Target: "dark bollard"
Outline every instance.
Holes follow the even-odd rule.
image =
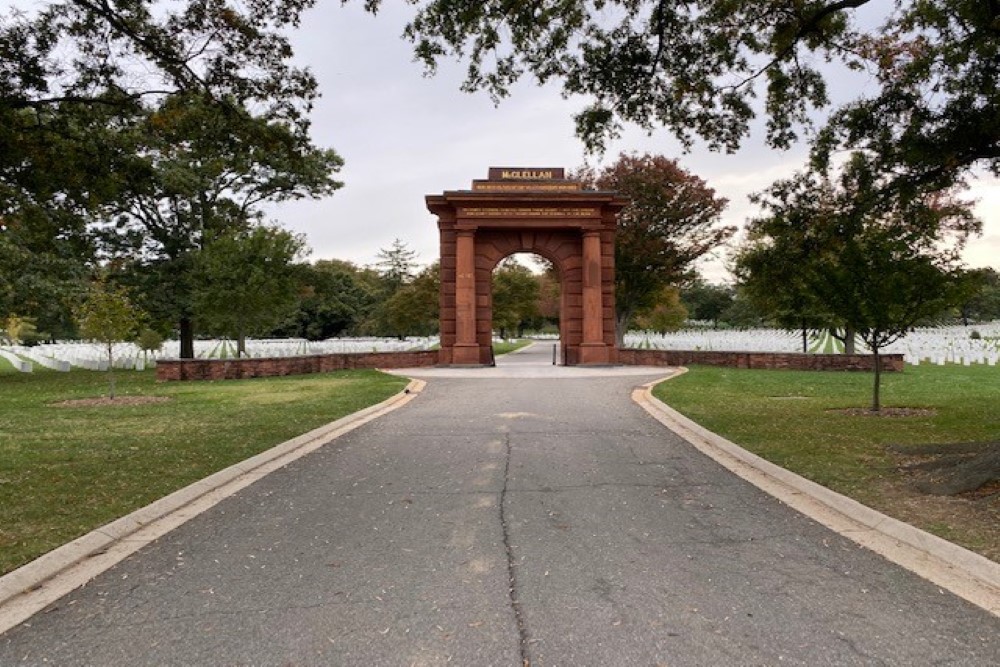
[[[557,365],[557,345],[553,343],[552,350],[552,365]]]

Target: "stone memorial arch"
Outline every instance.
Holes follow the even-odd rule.
[[[584,190],[580,182],[566,179],[562,168],[490,168],[487,180],[474,180],[471,189],[426,196],[427,208],[439,218],[441,283],[440,302],[441,347],[439,361],[443,365],[484,365],[492,362],[492,271],[503,258],[518,252],[532,252],[554,263],[561,284],[560,335],[564,363],[571,365],[600,365],[616,363],[614,284],[614,247],[617,215],[627,201],[615,193]]]

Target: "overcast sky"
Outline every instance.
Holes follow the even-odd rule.
[[[364,13],[358,1],[344,7],[328,0],[306,13],[302,26],[292,37],[298,61],[314,70],[322,95],[312,115],[314,140],[320,146],[334,148],[347,162],[340,175],[344,187],[326,200],[285,203],[271,209],[270,214],[287,228],[306,235],[313,259],[340,258],[364,265],[374,264],[376,252],[399,238],[418,253],[421,264],[432,263],[438,256],[436,220],[425,208],[424,195],[469,188],[473,179],[485,177],[489,166],[578,167],[587,159],[581,143],[574,137],[572,115],[586,104],[584,100],[562,100],[557,86],[539,87],[530,81],[521,82],[496,109],[486,95],[459,92],[464,70],[458,64],[446,63],[434,78],[424,78],[421,65],[413,61],[410,44],[399,37],[411,9],[400,3],[387,2],[377,18]],[[804,166],[806,146],[780,153],[763,147],[759,136],[755,135],[737,155],[715,154],[699,146],[686,156],[676,142],[663,130],[650,137],[633,130],[612,146],[603,159],[589,158],[591,164],[606,164],[622,152],[650,152],[678,158],[683,167],[698,175],[730,202],[722,221],[739,226],[755,213],[746,196]],[[970,266],[1000,267],[1000,181],[984,178],[975,185],[971,195],[979,200],[977,211],[986,222],[984,236],[970,243],[965,257]],[[716,260],[705,263],[703,273],[713,282],[728,279],[722,250]]]

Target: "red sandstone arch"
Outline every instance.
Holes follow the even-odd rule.
[[[473,181],[473,189],[426,196],[427,207],[438,216],[441,250],[441,342],[440,363],[447,365],[479,365],[491,362],[492,318],[491,274],[496,265],[505,257],[518,252],[533,252],[555,263],[561,281],[560,337],[567,365],[616,363],[614,304],[614,245],[616,217],[626,201],[611,192],[583,191],[580,182],[566,180],[562,169],[490,168],[489,179]]]

